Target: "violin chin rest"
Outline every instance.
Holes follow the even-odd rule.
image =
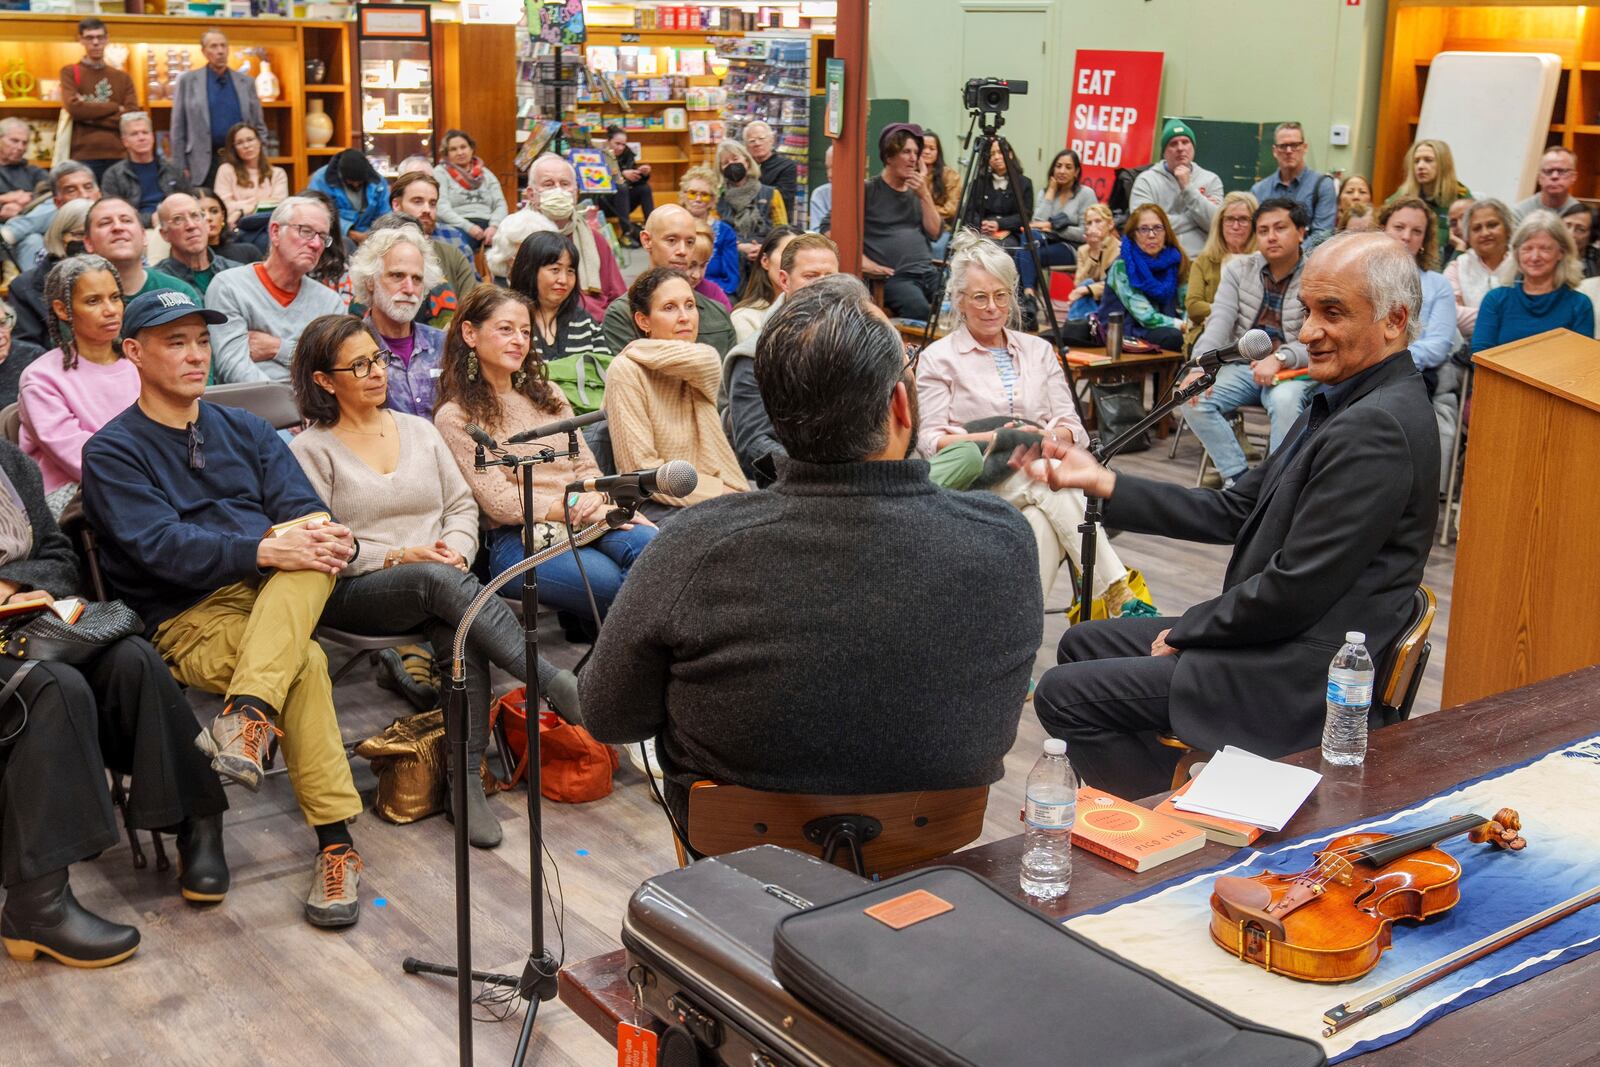
[[[1234,876],[1221,876],[1216,879],[1214,886],[1215,893],[1221,900],[1230,905],[1254,911],[1262,911],[1270,905],[1272,898],[1271,891],[1259,882],[1251,879]]]

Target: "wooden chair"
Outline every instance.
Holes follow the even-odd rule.
[[[1376,666],[1374,697],[1384,725],[1391,725],[1409,718],[1431,651],[1431,643],[1428,639],[1437,609],[1436,597],[1426,585],[1419,585],[1414,592],[1411,610],[1404,628]],[[1171,782],[1171,789],[1177,789],[1188,780],[1193,765],[1209,759],[1209,753],[1191,747],[1173,734],[1164,732],[1157,736],[1162,745],[1182,751]]]
[[[852,795],[784,794],[704,781],[695,783],[689,794],[687,833],[691,847],[701,855],[714,856],[767,843],[814,855],[867,877],[892,874],[949,853],[977,839],[982,832],[988,793],[988,786],[932,791]],[[679,863],[688,864],[679,842]]]

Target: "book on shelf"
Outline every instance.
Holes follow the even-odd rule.
[[[1207,838],[1204,832],[1195,827],[1092,788],[1083,787],[1078,790],[1076,817],[1071,834],[1072,844],[1136,872],[1141,872],[1204,847]]]
[[[1154,811],[1201,829],[1209,840],[1237,847],[1253,844],[1264,832],[1261,827],[1217,816],[1181,810],[1173,802],[1185,794],[1193,783],[1192,779],[1157,805]]]

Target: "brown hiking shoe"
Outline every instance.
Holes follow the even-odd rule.
[[[320,927],[340,927],[354,925],[359,917],[359,883],[363,862],[352,845],[336,844],[324,848],[318,855],[314,869],[313,884],[305,906],[307,922]]]
[[[202,730],[196,739],[196,746],[212,757],[211,769],[253,792],[258,790],[264,773],[263,765],[268,739],[271,735],[282,736],[282,731],[275,727],[259,707],[240,701],[230,701],[208,729]]]

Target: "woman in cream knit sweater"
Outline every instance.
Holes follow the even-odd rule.
[[[699,483],[687,497],[677,498],[658,495],[642,509],[659,522],[675,513],[675,509],[749,488],[722,426],[715,402],[721,378],[720,360],[712,346],[697,343],[699,315],[692,286],[686,275],[673,268],[651,268],[638,277],[628,291],[629,306],[641,337],[627,345],[611,364],[604,403],[617,471],[631,471],[656,467],[669,460],[684,460],[697,467]]]

